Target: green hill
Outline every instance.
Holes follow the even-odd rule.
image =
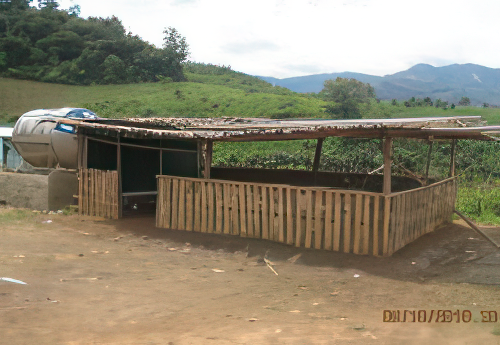
[[[222,116],[288,118],[293,117],[322,117],[326,115],[323,108],[325,102],[317,98],[295,93],[287,89],[273,86],[257,78],[229,70],[215,74],[194,72],[195,67],[187,67],[185,72],[188,82],[165,82],[113,85],[83,86],[62,85],[5,78],[0,78],[0,123],[13,122],[26,111],[39,108],[78,107],[87,107],[103,117],[146,117],[159,116],[218,117]],[[213,66],[208,66],[205,70],[210,70]]]
[[[13,125],[18,117],[29,110],[41,108],[86,107],[96,112],[99,116],[115,118],[124,117],[223,117],[314,118],[328,118],[329,114],[325,113],[326,102],[316,95],[296,93],[285,88],[272,85],[256,77],[233,71],[229,68],[198,63],[188,63],[183,67],[187,82],[173,82],[168,78],[156,83],[145,83],[110,85],[80,86],[56,84],[4,78],[0,78],[0,123]],[[363,105],[362,114],[364,118],[381,118],[480,115],[491,124],[500,124],[500,108],[457,107],[453,109],[444,109],[432,107],[405,107],[402,103],[395,105],[383,101],[379,103],[373,101],[369,104]]]

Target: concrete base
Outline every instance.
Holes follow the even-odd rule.
[[[72,196],[78,194],[78,178],[75,171],[59,170],[55,170],[49,174],[48,181],[48,206],[49,210],[54,211],[61,210],[67,206],[75,204],[75,198]]]
[[[26,208],[38,210],[47,210],[48,190],[48,178],[46,175],[11,173],[0,173],[0,205],[7,205],[19,208]]]

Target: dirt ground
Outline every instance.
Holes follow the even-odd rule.
[[[500,314],[500,251],[469,228],[459,224],[451,224],[423,237],[388,258],[377,258],[295,248],[267,241],[157,229],[152,218],[140,218],[111,221],[75,216],[31,214],[18,221],[8,216],[17,210],[2,207],[0,213],[0,243],[0,276],[22,280],[27,286],[0,279],[0,344],[402,344],[500,344],[500,321],[494,322],[494,312],[481,315],[481,311],[495,311]],[[384,322],[384,310],[401,310],[401,319],[405,310],[435,313],[429,322]],[[463,317],[459,322],[435,322],[438,310],[448,310]],[[264,257],[272,262],[277,275],[262,261]],[[470,310],[472,318],[469,323],[463,320],[465,310]]]

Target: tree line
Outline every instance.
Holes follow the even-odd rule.
[[[114,84],[144,82],[153,82],[161,80],[181,81],[185,80],[181,64],[186,61],[189,54],[189,47],[185,39],[175,28],[169,27],[164,30],[163,46],[159,48],[126,31],[121,21],[115,16],[106,18],[98,17],[90,17],[86,19],[79,17],[80,9],[78,5],[72,7],[68,10],[59,10],[57,2],[38,0],[38,7],[31,7],[31,0],[0,1],[0,76],[57,83],[85,85],[94,84]]]

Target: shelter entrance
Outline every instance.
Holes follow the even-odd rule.
[[[166,174],[187,177],[199,177],[197,142],[170,140],[140,140],[129,138],[122,138],[118,139],[90,136],[85,138],[84,151],[82,159],[82,166],[98,171],[115,171],[118,175],[119,185],[116,191],[119,195],[119,217],[146,214],[154,215],[156,209],[157,189],[157,175]]]

